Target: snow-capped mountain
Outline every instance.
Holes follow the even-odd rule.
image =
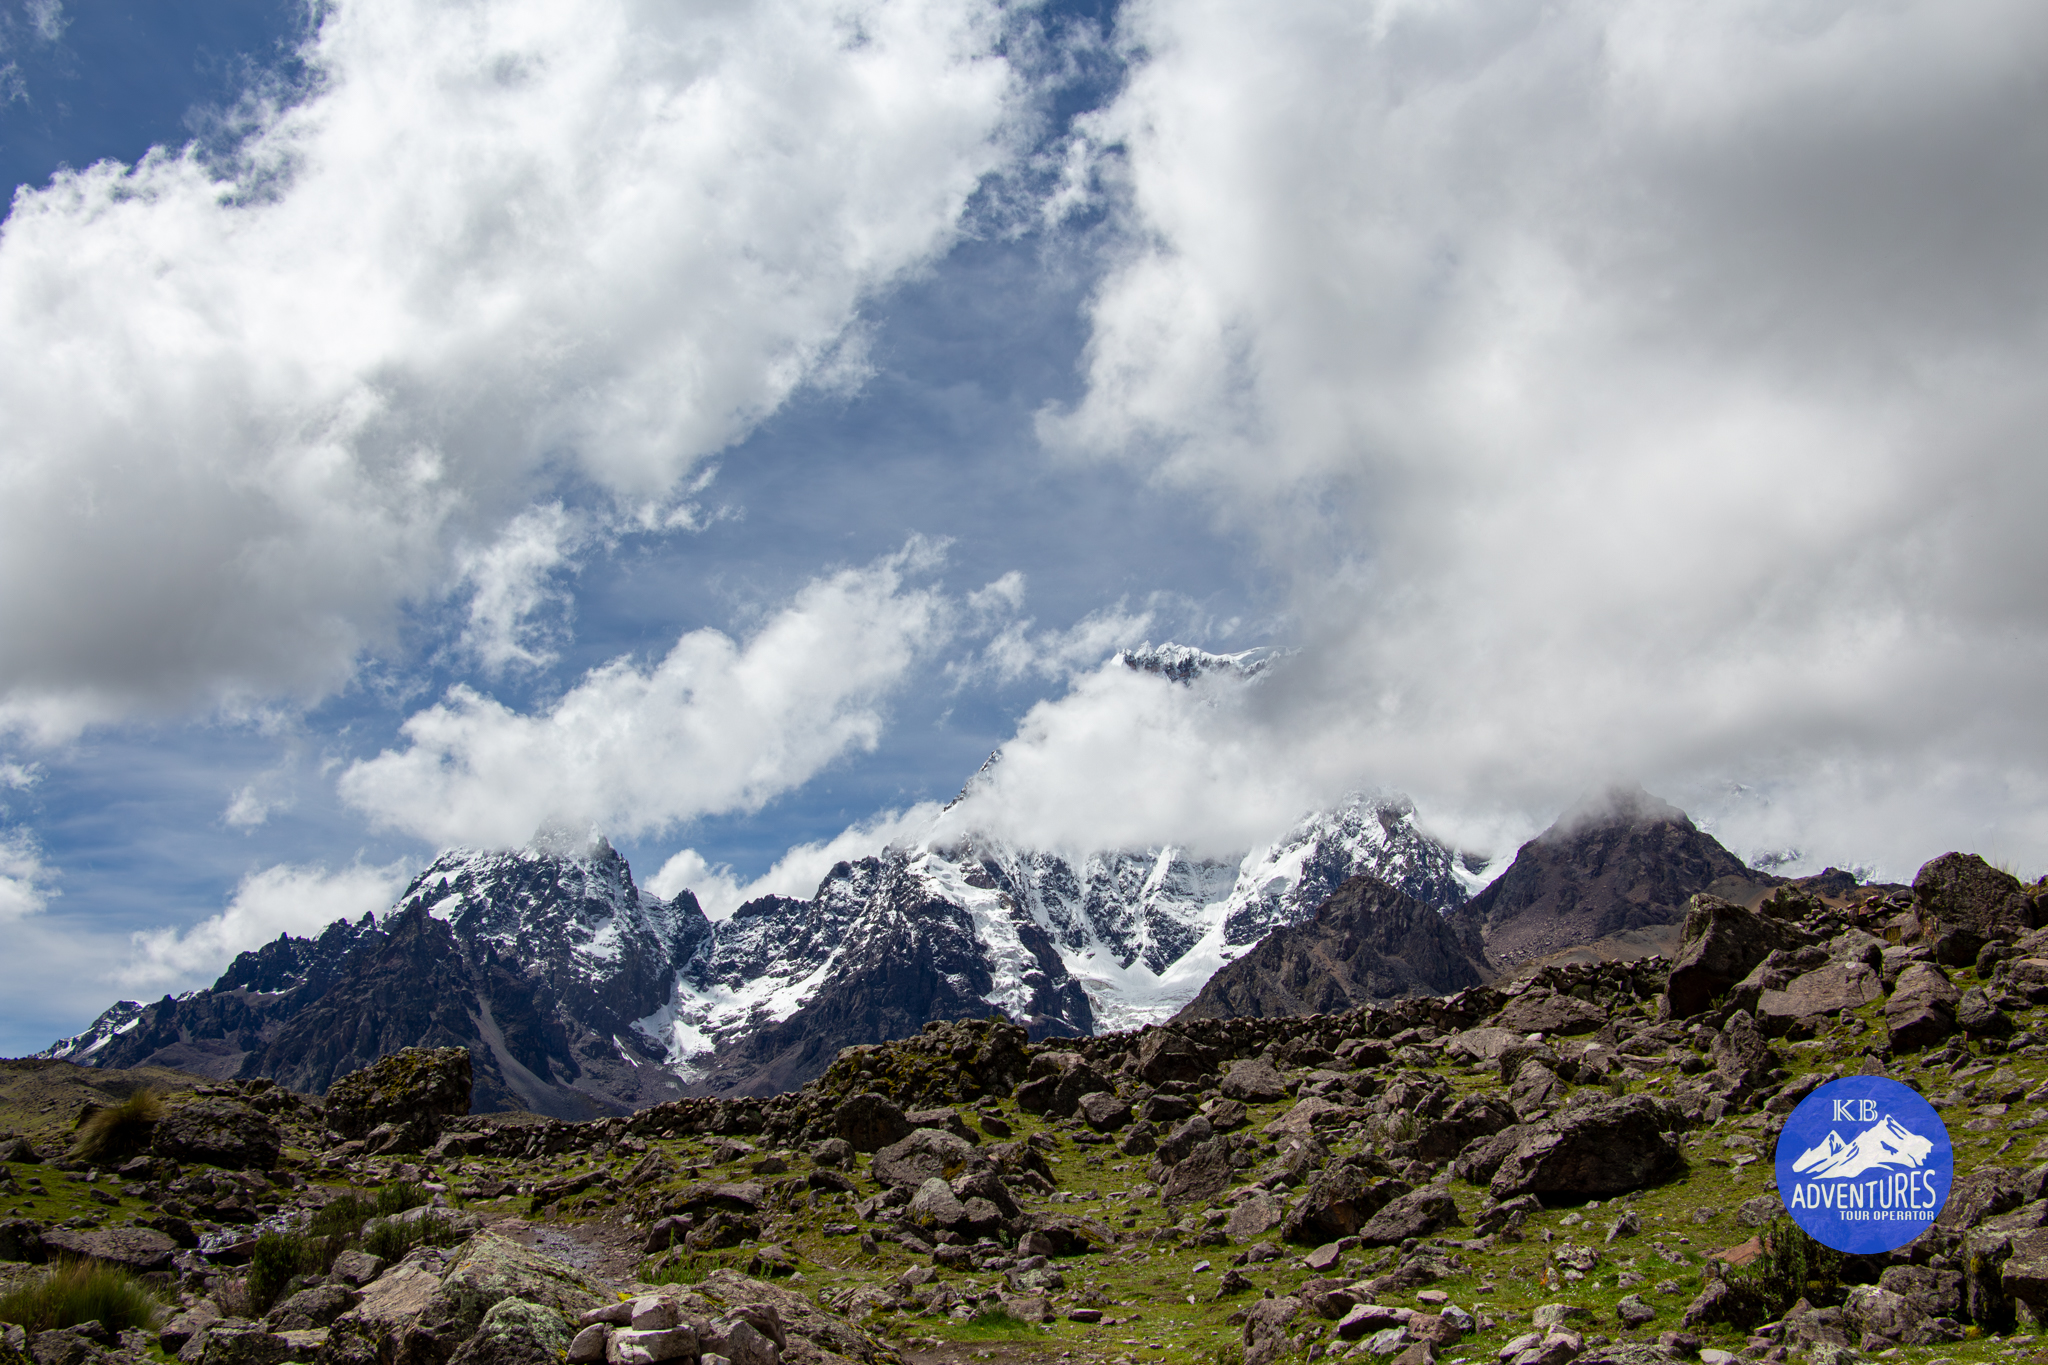
[[[914,1033],[928,1020],[1003,1010],[1039,1036],[1082,1035],[1167,1019],[1189,1002],[1213,973],[1277,927],[1305,921],[1345,879],[1368,872],[1442,913],[1466,902],[1474,873],[1417,827],[1412,803],[1385,793],[1353,795],[1238,856],[1201,859],[1176,846],[1073,854],[1028,848],[989,833],[961,833],[958,814],[937,822],[924,838],[835,865],[808,899],[767,896],[712,925],[688,890],[667,901],[638,889],[624,860],[600,836],[544,829],[525,850],[443,852],[384,917],[333,925],[317,939],[282,938],[236,960],[212,989],[146,1006],[123,1001],[85,1033],[42,1054],[118,1067],[150,1061],[221,1075],[265,1075],[312,1091],[383,1051],[422,1041],[462,1042],[475,1056],[480,1092],[503,1104],[565,1114],[664,1097],[677,1089],[777,1091],[819,1075],[841,1047]],[[1213,655],[1168,643],[1120,655],[1123,665],[1186,686],[1209,674],[1256,678],[1270,654]]]

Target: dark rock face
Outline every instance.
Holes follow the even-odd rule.
[[[861,1092],[840,1103],[833,1119],[840,1137],[854,1152],[871,1152],[896,1142],[909,1135],[912,1129],[902,1110],[885,1096],[871,1092]]]
[[[1937,965],[1926,962],[1910,964],[1901,974],[1886,1005],[1886,1018],[1892,1049],[1902,1053],[1918,1051],[1943,1040],[1955,1031],[1960,994]]]
[[[1778,879],[1752,872],[1710,836],[1699,831],[1684,813],[1638,789],[1617,790],[1583,803],[1521,849],[1511,867],[1457,914],[1477,926],[1491,958],[1509,965],[1626,930],[1679,922],[1691,897],[1725,878],[1763,887]]]
[[[2048,913],[2016,878],[1989,865],[1979,856],[1950,852],[1923,865],[1913,883],[1914,901],[1924,936],[1929,939],[1936,960],[1947,965],[1971,966],[1987,943],[2002,940],[2014,944],[2043,923]]]
[[[1266,1017],[1342,1012],[1370,1002],[1406,996],[1449,993],[1482,983],[1490,974],[1478,943],[1455,923],[1392,886],[1366,875],[1344,882],[1308,923],[1273,931],[1252,950],[1217,972],[1176,1019]]]
[[[47,1255],[69,1257],[113,1266],[137,1273],[162,1270],[169,1266],[177,1245],[170,1237],[147,1227],[76,1230],[52,1228],[41,1234],[42,1249]]]

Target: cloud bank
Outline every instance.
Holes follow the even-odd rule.
[[[1030,717],[1005,766],[1043,769],[1042,822],[1155,832],[1244,796],[1247,777],[1323,793],[1359,780],[1403,786],[1454,824],[1545,817],[1618,772],[1722,813],[1729,837],[1790,837],[1842,858],[1878,851],[1895,874],[1942,847],[2000,844],[2025,862],[2048,862],[2048,730],[2037,697],[2048,654],[2048,543],[2031,524],[2048,491],[2048,259],[2037,247],[2048,234],[2048,13],[2020,2],[1684,6],[1638,3],[1241,6],[1138,2],[1121,12],[1133,75],[1120,98],[1085,124],[1126,247],[1090,302],[1084,397],[1040,419],[1046,441],[1073,454],[1138,461],[1164,482],[1208,495],[1224,523],[1255,535],[1288,579],[1301,653],[1235,712],[1102,676]],[[1101,796],[1104,763],[1062,766],[1091,750],[1148,762],[1142,808]]]
[[[998,56],[996,7],[953,0],[800,0],[756,6],[457,4],[349,0],[329,7],[305,50],[311,93],[236,111],[249,135],[225,160],[159,148],[133,167],[103,162],[17,196],[0,242],[0,724],[58,740],[95,721],[333,690],[403,605],[471,593],[468,647],[490,670],[545,661],[548,641],[526,629],[571,541],[548,513],[562,487],[583,489],[626,526],[689,525],[688,476],[808,382],[841,383],[859,374],[856,320],[863,301],[949,247],[966,197],[1004,157],[1017,83]]]
[[[122,989],[149,992],[211,981],[235,955],[286,934],[314,937],[336,919],[358,920],[366,913],[383,914],[397,899],[413,870],[402,863],[379,867],[358,865],[331,871],[324,866],[283,864],[250,873],[241,880],[222,911],[182,930],[166,928],[132,934],[130,961],[114,975]]]
[[[742,642],[711,628],[688,633],[659,661],[645,667],[625,657],[593,670],[544,711],[522,715],[464,685],[403,723],[406,746],[351,765],[338,780],[341,796],[377,824],[441,844],[517,845],[542,825],[589,826],[628,836],[659,830],[702,814],[757,809],[847,753],[874,748],[884,726],[884,701],[919,659],[948,636],[949,604],[941,590],[907,581],[937,566],[936,549],[915,541],[899,554],[814,580]]]

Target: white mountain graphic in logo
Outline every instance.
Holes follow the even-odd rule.
[[[1933,1150],[1932,1140],[1912,1133],[1888,1115],[1847,1143],[1832,1129],[1823,1141],[1800,1155],[1791,1168],[1795,1173],[1816,1179],[1848,1179],[1877,1168],[1913,1169],[1921,1166]]]

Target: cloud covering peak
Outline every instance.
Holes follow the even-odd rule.
[[[328,8],[302,53],[312,73],[294,100],[246,104],[247,136],[225,157],[158,149],[132,167],[106,161],[20,193],[0,235],[0,409],[9,414],[0,471],[0,722],[59,739],[88,722],[278,696],[317,698],[347,680],[366,645],[386,638],[400,603],[432,603],[470,580],[482,590],[476,648],[491,663],[539,656],[511,620],[531,582],[512,572],[552,546],[528,505],[561,482],[641,520],[676,500],[681,480],[805,385],[857,373],[857,313],[874,291],[947,249],[969,193],[1001,157],[1016,84],[998,56],[993,7],[922,0],[678,8],[610,0],[577,7],[352,0]]]

